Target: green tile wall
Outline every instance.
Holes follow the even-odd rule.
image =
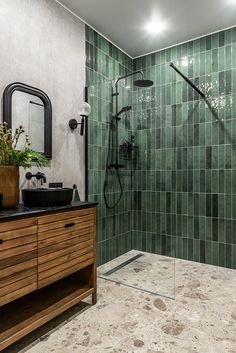
[[[146,77],[154,80],[154,88],[144,90],[133,89],[133,128],[139,149],[138,163],[133,180],[133,223],[132,242],[133,248],[231,268],[236,268],[236,27],[165,50],[133,60],[133,70],[142,69]],[[168,65],[171,61],[207,95],[208,104]]]
[[[89,89],[89,102],[93,108],[89,120],[89,200],[99,201],[98,214],[98,264],[103,263],[133,248],[145,251],[232,268],[236,268],[236,28],[224,31],[165,50],[132,60],[86,25],[86,76]],[[124,195],[118,207],[112,211],[105,209],[102,192],[103,188],[108,141],[109,121],[111,114],[111,95],[115,79],[119,76],[137,69],[143,70],[146,78],[154,80],[154,86],[150,89],[133,88],[132,91],[125,88],[126,83],[120,87],[120,108],[128,103],[132,105],[132,116],[128,116],[119,123],[119,138],[120,142],[134,134],[136,143],[139,147],[134,163],[124,158],[125,170],[122,171],[122,183],[124,187]],[[207,103],[168,65],[171,61],[207,95]],[[118,185],[114,175],[109,175],[109,190],[108,195],[110,199],[118,196]],[[134,174],[131,179],[131,168]]]
[[[114,81],[118,77],[132,71],[132,60],[122,52],[86,25],[86,78],[89,89],[89,102],[92,108],[92,111],[89,117],[89,182],[89,200],[99,202],[98,211],[98,222],[97,226],[98,234],[98,265],[106,262],[121,254],[125,253],[131,249],[132,215],[131,203],[132,199],[131,180],[129,161],[122,160],[122,154],[119,160],[127,166],[121,173],[121,178],[124,190],[122,199],[118,206],[113,210],[106,209],[103,197],[103,189],[105,174],[106,157],[108,150],[108,146],[109,124],[111,116],[112,106],[112,100],[111,95],[114,88]],[[116,176],[110,172],[108,178],[108,185],[107,192],[110,204],[119,197],[119,189]],[[119,122],[119,140],[121,142],[130,137],[131,123],[128,117]],[[132,95],[132,91],[126,89],[124,85],[120,85],[119,108],[123,106],[131,103]]]

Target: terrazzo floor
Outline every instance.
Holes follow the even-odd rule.
[[[98,278],[98,303],[94,307],[83,302],[23,339],[11,347],[2,352],[7,353],[75,353],[131,353],[135,352],[150,353],[236,353],[236,271],[203,264],[176,259],[175,264],[175,300],[166,298],[101,278]],[[156,266],[149,266],[149,270],[134,271],[143,286],[145,281],[147,288],[150,284],[156,276],[152,269]],[[145,263],[152,263],[155,255],[151,255],[145,254]],[[173,260],[162,256],[163,263],[173,264]],[[126,253],[126,257],[132,255]],[[160,257],[156,258],[160,262]]]
[[[133,250],[103,265],[98,268],[98,276],[105,279],[123,284],[149,292],[174,299],[175,297],[175,258],[172,258],[134,250]],[[140,257],[114,272],[108,275],[105,273],[111,270],[127,261],[131,260],[136,256],[140,256]]]

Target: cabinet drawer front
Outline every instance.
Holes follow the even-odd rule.
[[[35,262],[35,266],[27,269],[21,270],[23,271],[10,273],[9,272],[8,276],[3,276],[5,277],[0,278],[0,291],[1,293],[1,288],[4,287],[8,286],[13,283],[16,282],[23,280],[23,279],[31,276],[37,274],[37,271],[36,264]]]
[[[41,288],[60,279],[69,275],[83,268],[92,264],[93,264],[94,260],[94,258],[91,258],[91,259],[84,261],[80,263],[77,263],[71,267],[62,269],[61,271],[56,273],[49,277],[44,278],[38,281],[38,288]]]
[[[16,249],[18,248],[22,250],[22,253],[25,252],[23,249],[24,246],[30,244],[37,244],[37,234],[33,234],[31,235],[30,235],[18,238],[7,240],[0,236],[0,260],[1,258],[1,252],[4,251],[8,250],[9,254],[11,254],[11,250]]]
[[[9,259],[0,262],[0,280],[5,278],[6,277],[16,274],[19,272],[33,268],[37,268],[37,251],[24,255],[27,255],[27,257],[25,256],[23,260],[22,255],[20,259],[15,259],[10,262]]]
[[[58,265],[50,268],[45,271],[39,273],[38,276],[39,281],[57,274],[59,275],[61,272],[74,266],[76,266],[84,262],[85,261],[93,259],[94,254],[92,253],[94,252],[90,252],[81,256],[70,259],[65,263],[58,263]]]
[[[4,305],[37,289],[37,219],[27,219],[23,220],[0,223],[0,306]]]
[[[86,216],[71,218],[64,220],[59,221],[41,225],[39,225],[38,229],[39,233],[48,232],[52,231],[53,230],[63,230],[66,232],[70,232],[74,230],[78,230],[93,226],[94,226],[94,219],[93,215],[86,215]]]
[[[37,218],[29,218],[27,219],[19,220],[15,221],[3,222],[0,223],[0,238],[2,232],[15,231],[19,231],[19,232],[25,228],[28,228],[33,226],[37,226]]]
[[[39,247],[42,247],[47,244],[58,242],[62,241],[66,239],[69,239],[75,236],[81,236],[88,233],[92,233],[94,232],[94,228],[93,226],[91,227],[87,227],[80,229],[80,227],[74,227],[70,229],[63,228],[49,231],[41,233],[38,234]]]
[[[1,261],[5,259],[10,258],[14,259],[15,256],[20,255],[24,256],[24,253],[33,252],[31,251],[37,250],[37,243],[35,240],[35,242],[28,244],[12,248],[1,251],[0,252],[0,261]],[[1,244],[0,246],[1,248]]]
[[[60,240],[56,238],[50,238],[44,241],[40,242],[39,247],[39,256],[53,252],[70,247],[72,247],[77,244],[88,240],[93,240],[93,235],[94,233],[88,230],[86,233],[82,234],[79,232],[72,232],[74,233],[64,235],[60,237],[59,236]]]
[[[69,219],[72,218],[79,218],[81,217],[90,215],[94,217],[95,211],[97,209],[93,208],[87,208],[85,209],[84,209],[72,211],[67,212],[59,213],[53,215],[43,216],[38,219],[38,224],[41,225],[49,223],[56,222]]]
[[[8,231],[4,232],[0,232],[0,239],[4,242],[9,241],[14,239],[16,241],[20,241],[22,237],[23,238],[28,237],[28,236],[37,234],[37,226],[31,226],[31,227],[19,229],[15,229]],[[1,229],[1,225],[0,223],[0,227]]]
[[[81,256],[86,254],[89,253],[93,252],[93,244],[82,249],[75,251],[72,252],[60,257],[58,257],[47,262],[41,263],[38,268],[39,273],[46,271],[52,268],[52,267],[56,267],[69,261],[77,258],[77,259]]]
[[[94,240],[83,238],[85,239],[81,239],[81,242],[78,243],[73,246],[69,246],[65,248],[64,247],[62,244],[59,249],[59,243],[58,245],[58,249],[57,251],[55,250],[49,253],[47,248],[41,249],[39,249],[39,253],[38,262],[39,265],[43,263],[48,262],[55,259],[63,256],[83,249],[90,246],[94,246],[93,241]]]

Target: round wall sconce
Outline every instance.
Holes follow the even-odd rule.
[[[91,112],[91,107],[87,102],[83,102],[83,104],[79,107],[78,112],[81,117],[81,121],[79,122],[78,123],[76,119],[70,119],[69,122],[69,126],[71,130],[75,130],[78,126],[79,124],[80,126],[80,135],[82,136],[84,135],[84,131],[85,119]]]

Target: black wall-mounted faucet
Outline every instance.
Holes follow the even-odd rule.
[[[25,176],[27,180],[31,180],[34,176],[37,180],[41,180],[41,186],[44,183],[46,183],[46,177],[44,173],[40,172],[39,172],[35,174],[30,173],[32,172],[27,172]]]

